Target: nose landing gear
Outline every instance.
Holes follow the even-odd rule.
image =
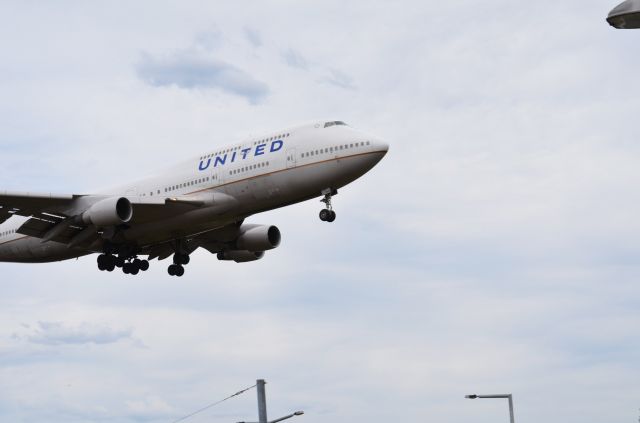
[[[319,215],[320,221],[333,222],[336,218],[336,214],[332,207],[331,200],[333,195],[337,195],[337,190],[333,189],[325,189],[320,193],[324,194],[324,198],[319,201],[325,203],[326,208],[320,211]]]

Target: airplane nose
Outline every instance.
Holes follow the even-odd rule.
[[[383,151],[384,153],[388,152],[389,148],[389,144],[386,142],[380,139],[375,139],[374,142],[375,148],[379,151]]]

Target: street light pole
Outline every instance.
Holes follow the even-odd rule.
[[[303,415],[305,413],[302,411],[297,411],[293,413],[283,417],[281,417],[272,421],[268,421],[267,416],[266,397],[265,386],[266,382],[262,378],[256,381],[258,405],[258,409],[259,423],[277,423],[290,418]],[[246,422],[237,422],[240,423],[248,423]]]
[[[268,423],[267,416],[266,402],[265,381],[264,379],[258,379],[257,382],[257,393],[258,405],[259,423]]]
[[[479,395],[473,394],[471,395],[466,395],[465,398],[470,399],[483,398],[481,399],[488,398],[506,398],[508,399],[508,403],[510,416],[510,423],[514,423],[514,418],[513,401],[512,394],[499,394],[483,395]]]

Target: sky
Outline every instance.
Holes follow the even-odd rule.
[[[331,226],[318,220],[321,203],[315,200],[250,217],[249,223],[277,224],[283,235],[282,245],[255,263],[222,263],[206,251],[195,252],[183,278],[168,277],[165,262],[136,277],[96,271],[95,256],[72,261],[38,265],[0,264],[0,422],[170,422],[266,378],[269,416],[275,418],[299,409],[306,411],[296,422],[421,421],[489,423],[508,420],[506,400],[464,400],[464,394],[513,393],[517,422],[632,422],[640,417],[640,265],[640,208],[637,117],[640,106],[638,32],[614,30],[604,20],[614,3],[591,0],[519,2],[500,0],[326,2],[274,1],[3,2],[0,23],[0,189],[85,194],[152,174],[181,160],[246,137],[317,119],[341,120],[388,141],[391,150],[377,167],[333,198],[338,218]],[[255,390],[185,420],[195,422],[257,421]]]

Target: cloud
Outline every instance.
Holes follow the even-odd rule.
[[[350,90],[355,90],[356,88],[354,81],[350,76],[343,72],[335,69],[330,69],[328,75],[324,76],[321,80],[322,81],[343,89]]]
[[[152,396],[148,396],[141,399],[125,401],[128,413],[134,416],[141,418],[161,417],[176,411],[163,400],[157,397]]]
[[[281,55],[284,59],[286,64],[294,68],[306,70],[309,68],[309,64],[307,60],[298,52],[291,48],[289,48]]]
[[[154,57],[148,54],[143,54],[136,68],[138,77],[148,84],[156,87],[173,86],[191,90],[198,89],[218,89],[229,94],[245,97],[252,104],[259,103],[267,96],[269,89],[266,84],[256,79],[246,72],[231,64],[222,60],[210,57],[210,53],[193,50],[182,50],[163,57]]]
[[[216,28],[207,31],[203,31],[196,34],[194,41],[194,45],[201,48],[209,50],[213,50],[221,46],[224,38],[222,32]]]
[[[126,339],[132,339],[132,329],[114,329],[105,324],[99,325],[84,322],[77,326],[69,326],[59,322],[55,322],[39,321],[34,329],[27,325],[28,332],[24,335],[14,334],[14,338],[23,339],[35,344],[50,345],[70,345],[93,344],[108,344],[117,342]]]
[[[249,28],[245,28],[244,31],[245,38],[248,40],[253,47],[261,47],[263,44],[263,42],[259,32],[253,29]]]
[[[353,78],[346,73],[342,71],[322,65],[314,61],[309,61],[298,51],[292,48],[288,48],[281,55],[286,65],[292,68],[305,71],[311,71],[318,79],[321,83],[327,83],[346,90],[355,90],[356,86]]]

